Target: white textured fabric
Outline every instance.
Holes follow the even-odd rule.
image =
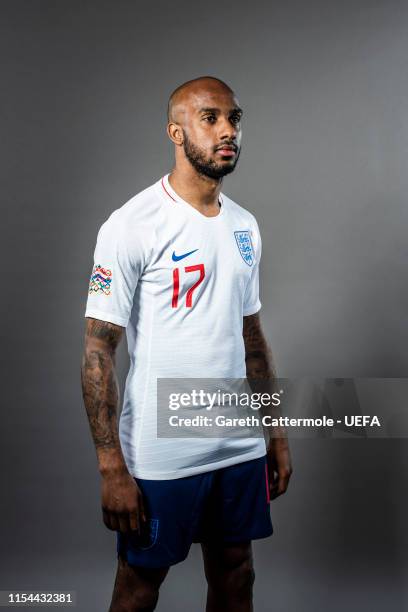
[[[126,327],[130,363],[119,426],[120,441],[127,466],[133,476],[148,479],[173,479],[211,470],[256,458],[265,454],[265,438],[244,437],[238,438],[172,439],[158,438],[156,432],[157,378],[245,378],[245,353],[242,333],[243,317],[257,312],[261,306],[259,298],[259,263],[261,252],[260,232],[254,216],[221,192],[220,211],[216,217],[206,217],[174,192],[166,176],[133,197],[110,215],[99,229],[85,315]]]

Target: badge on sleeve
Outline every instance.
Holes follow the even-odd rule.
[[[103,267],[99,264],[95,264],[93,268],[90,280],[89,289],[88,293],[91,294],[97,293],[101,293],[108,296],[111,294],[112,272],[110,269]]]
[[[244,230],[242,231],[235,231],[234,233],[236,241],[240,254],[244,261],[248,266],[252,266],[254,261],[254,253],[251,240],[249,230]]]

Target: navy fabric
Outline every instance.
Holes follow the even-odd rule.
[[[123,556],[129,564],[145,567],[163,567],[173,565],[185,559],[193,542],[214,541],[220,543],[233,543],[268,537],[273,533],[270,511],[269,496],[267,490],[267,477],[266,456],[201,474],[172,480],[150,480],[135,478],[144,496],[148,519],[147,525],[140,536],[136,531],[126,535],[117,531],[117,554]]]

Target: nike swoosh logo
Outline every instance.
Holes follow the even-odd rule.
[[[196,250],[193,250],[184,254],[177,256],[174,250],[172,256],[172,260],[176,262],[192,254],[197,251],[198,251],[198,249],[194,249]]]

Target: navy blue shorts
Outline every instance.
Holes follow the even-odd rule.
[[[166,567],[181,562],[187,557],[192,543],[213,541],[222,544],[248,541],[270,536],[273,532],[270,511],[266,456],[196,475],[170,480],[151,480],[135,478],[143,494],[148,519],[146,528],[140,536],[136,531],[125,534],[117,531],[117,555],[125,558],[130,565],[146,567]]]

